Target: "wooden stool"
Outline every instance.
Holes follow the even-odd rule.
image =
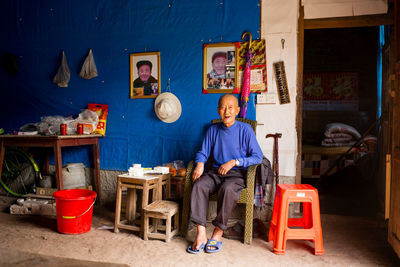
[[[178,203],[171,201],[158,200],[150,204],[144,208],[144,226],[143,237],[146,241],[150,238],[160,239],[169,242],[172,237],[178,233],[179,229],[179,207]],[[166,220],[166,226],[158,225],[159,219],[163,219]],[[152,227],[150,227],[149,222],[149,218],[154,218]],[[174,228],[172,228],[172,216],[174,216]],[[164,230],[166,233],[159,233],[158,230]]]
[[[126,174],[124,175],[119,175],[117,185],[116,203],[115,214],[115,219],[114,232],[117,233],[119,232],[119,228],[135,231],[141,231],[141,225],[143,225],[143,216],[141,216],[141,220],[138,224],[136,221],[136,209],[137,194],[136,190],[142,190],[142,199],[141,208],[143,214],[143,208],[147,206],[149,201],[149,193],[152,189],[152,197],[153,201],[158,200],[162,198],[162,192],[161,188],[162,184],[162,180],[159,175],[146,175],[142,177],[133,177]],[[121,209],[122,189],[127,187],[126,215],[126,220],[120,220],[121,214]]]
[[[279,184],[277,186],[274,203],[272,219],[270,224],[268,242],[273,241],[273,250],[275,254],[284,254],[287,239],[296,239],[313,240],[315,249],[313,254],[317,255],[324,255],[320,214],[319,199],[317,189],[310,185],[304,184]],[[288,218],[289,204],[291,202],[299,202],[303,203],[303,218]],[[301,227],[299,229],[289,227]]]

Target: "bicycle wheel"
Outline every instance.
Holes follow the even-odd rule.
[[[19,197],[29,193],[33,193],[33,187],[35,183],[35,180],[39,172],[38,167],[32,157],[29,156],[25,151],[18,149],[7,149],[5,153],[0,183],[5,190],[5,194]]]

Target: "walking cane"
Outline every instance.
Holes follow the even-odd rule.
[[[274,134],[268,134],[267,133],[266,138],[273,137],[274,139],[273,157],[273,161],[275,176],[276,182],[275,186],[276,188],[279,183],[279,163],[278,144],[278,138],[282,138],[282,134],[280,133],[276,133]]]

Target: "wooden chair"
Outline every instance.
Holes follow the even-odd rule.
[[[246,188],[242,190],[241,194],[237,203],[245,205],[245,218],[244,243],[251,244],[252,240],[253,224],[253,216],[254,194],[254,188],[256,169],[259,164],[248,166],[246,177]],[[192,178],[191,178],[194,167],[194,161],[190,161],[188,165],[186,174],[185,178],[184,189],[183,208],[182,212],[181,229],[181,235],[186,236],[188,230],[190,198],[192,189]],[[256,121],[242,118],[237,118],[236,120],[250,124],[255,132],[257,123]],[[221,122],[221,118],[216,120],[212,120],[212,124]],[[210,196],[210,200],[216,200],[216,194]]]

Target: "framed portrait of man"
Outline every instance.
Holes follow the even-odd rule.
[[[237,87],[237,46],[233,43],[217,43],[213,44],[203,44],[203,93],[232,93]]]
[[[160,52],[147,52],[143,53],[130,53],[130,99],[139,98],[153,98],[157,97],[160,93]]]

